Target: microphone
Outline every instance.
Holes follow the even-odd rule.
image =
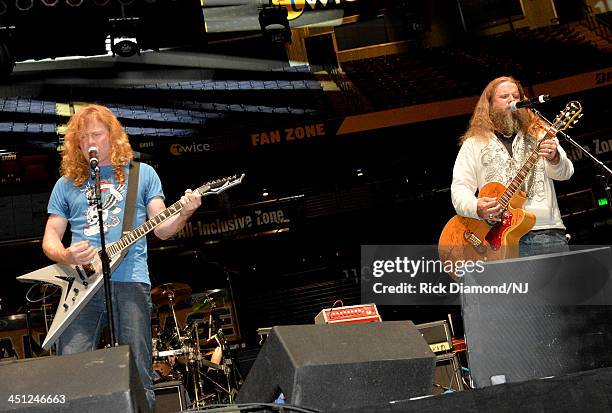
[[[550,100],[550,95],[540,95],[530,99],[525,99],[521,101],[514,101],[509,104],[511,111],[514,112],[521,108],[531,107],[537,104],[541,104]]]
[[[99,160],[98,159],[98,148],[95,146],[93,146],[88,149],[90,167],[93,171],[94,170],[98,167]]]

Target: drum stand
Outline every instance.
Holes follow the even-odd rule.
[[[199,344],[196,346],[194,355],[194,350],[187,342],[187,335],[181,335],[180,327],[178,323],[174,307],[174,293],[170,290],[167,295],[169,300],[169,305],[175,325],[176,333],[177,337],[183,356],[186,357],[185,362],[186,376],[191,376],[192,380],[193,380],[194,400],[192,404],[192,408],[197,408],[204,407],[204,396],[201,382],[198,377],[200,373],[198,367],[195,362],[200,357]],[[196,339],[197,337],[197,328],[196,331]]]
[[[229,349],[221,328],[217,328],[220,324],[215,313],[216,306],[214,300],[210,300],[211,311],[208,324],[209,326],[207,343],[216,342],[217,345],[210,362],[201,355],[199,333],[196,324],[192,328],[192,334],[195,339],[196,354],[193,361],[192,376],[195,399],[192,405],[195,409],[203,407],[211,403],[211,397],[215,397],[217,403],[224,404],[233,402],[235,390],[231,387],[231,368],[226,364],[231,364],[231,358],[225,354],[229,355]],[[210,383],[214,388],[214,394],[205,394],[203,384]],[[211,371],[222,371],[224,376],[222,380],[211,376]],[[227,386],[221,384],[224,380]],[[217,351],[221,353],[219,358]],[[212,333],[216,331],[214,335]]]
[[[208,319],[207,339],[203,340],[206,346],[216,342],[211,361],[207,360],[202,352],[198,327],[198,322],[194,322],[182,329],[180,328],[175,311],[175,305],[187,299],[191,292],[191,288],[187,284],[170,283],[155,288],[152,292],[153,301],[160,305],[168,304],[175,327],[166,331],[172,331],[172,338],[168,337],[164,340],[158,335],[154,340],[154,357],[177,356],[176,362],[184,366],[182,381],[191,398],[190,408],[198,410],[214,402],[215,397],[218,403],[233,403],[235,396],[240,373],[237,369],[228,344],[221,327],[221,323],[216,310],[216,302],[210,295],[217,294],[223,290],[212,290],[207,292],[205,300],[201,304],[210,304],[210,313]],[[170,370],[177,371],[175,365]],[[163,347],[165,351],[159,351]]]
[[[210,375],[200,371],[200,376],[214,386],[217,394],[217,402],[220,404],[230,404],[234,402],[234,398],[237,391],[237,386],[231,384],[236,381],[236,376],[239,376],[239,372],[237,372],[231,352],[221,329],[219,329],[217,333],[212,337],[216,341],[218,346],[217,349],[221,349],[222,357],[221,363],[219,364],[205,360],[200,364],[209,367],[208,372],[212,369],[223,372],[224,378],[221,380],[210,377]],[[221,382],[225,381],[226,387]]]
[[[195,357],[190,358],[190,363],[193,363],[192,370],[192,376],[194,395],[195,399],[192,404],[192,408],[198,409],[206,406],[208,398],[209,400],[212,395],[206,395],[203,386],[203,378],[211,382],[216,387],[221,387],[203,371],[205,367],[213,368],[217,368],[218,365],[203,358],[200,348],[200,342],[197,324],[195,324],[191,327],[195,345]],[[214,309],[214,302],[211,303]],[[209,328],[209,337],[210,335],[210,326]]]
[[[228,403],[234,403],[234,398],[238,388],[238,382],[243,380],[240,371],[239,371],[231,350],[225,338],[221,329],[220,329],[216,335],[221,338],[219,343],[222,349],[224,356],[223,365],[223,369],[226,377],[227,387],[226,391],[228,395]]]
[[[174,322],[176,333],[179,343],[182,347],[184,340],[180,332],[180,327],[178,323],[174,307],[174,293],[173,291],[169,291],[166,295],[167,295],[169,302],[168,304],[171,311]]]

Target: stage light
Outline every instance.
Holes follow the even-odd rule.
[[[110,33],[110,50],[112,53],[122,57],[129,57],[136,54],[140,55],[140,47],[138,43],[137,37],[139,22],[139,17],[131,17],[127,18],[112,18],[108,20],[111,26]]]
[[[263,36],[271,42],[280,44],[291,43],[291,31],[288,20],[288,12],[286,8],[280,5],[263,5],[259,13],[259,22]]]
[[[15,8],[20,11],[27,11],[33,8],[34,2],[33,0],[16,0],[15,3]]]
[[[111,43],[111,49],[113,53],[118,55],[122,57],[128,57],[132,56],[136,54],[140,55],[140,49],[137,42],[135,38],[120,38],[118,39],[114,39],[115,41]]]

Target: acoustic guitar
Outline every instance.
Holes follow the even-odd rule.
[[[448,261],[456,262],[461,260],[482,261],[505,259],[519,256],[518,245],[521,237],[531,230],[536,221],[535,214],[522,209],[526,199],[526,193],[519,189],[525,179],[538,161],[538,153],[541,142],[545,140],[554,138],[558,132],[572,127],[582,115],[582,108],[580,103],[576,101],[570,101],[554,120],[551,125],[542,125],[547,134],[539,141],[530,155],[507,187],[498,182],[491,182],[484,185],[478,193],[478,197],[495,197],[502,209],[500,222],[476,219],[456,215],[447,222],[440,236],[438,244],[438,250],[440,258],[443,262]]]

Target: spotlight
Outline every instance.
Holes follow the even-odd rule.
[[[269,191],[267,189],[263,189],[262,192],[262,197],[268,197],[269,195]]]
[[[259,22],[263,36],[270,41],[278,44],[291,43],[291,31],[288,20],[288,12],[286,8],[280,5],[263,5],[259,13]]]
[[[15,3],[15,8],[19,10],[20,11],[29,11],[34,5],[34,1],[32,0],[16,0]]]
[[[112,39],[115,41],[111,43],[111,49],[113,53],[118,55],[122,57],[128,57],[132,56],[136,54],[140,55],[140,50],[137,42],[135,38],[120,38],[118,39]]]
[[[129,57],[136,54],[140,55],[140,47],[137,40],[139,21],[139,17],[131,17],[127,18],[112,18],[108,20],[111,26],[110,33],[110,51],[112,51],[113,55],[118,55],[122,57]]]

